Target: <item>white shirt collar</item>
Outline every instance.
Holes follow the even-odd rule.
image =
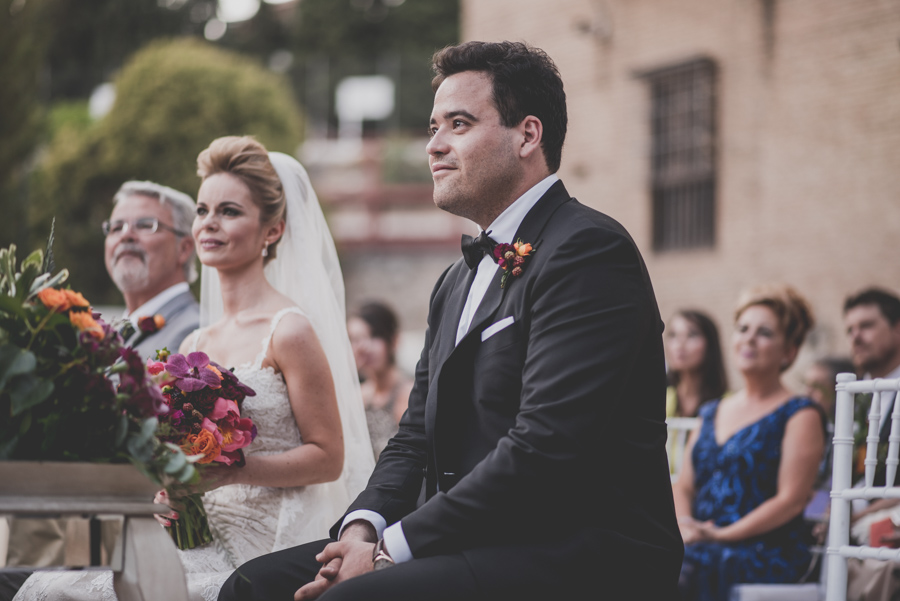
[[[178,295],[189,291],[189,286],[187,282],[180,282],[163,291],[158,294],[142,305],[136,308],[134,312],[130,314],[126,309],[123,319],[129,319],[136,328],[138,326],[137,322],[140,317],[151,316],[158,312],[162,307]]]
[[[490,238],[499,243],[514,243],[513,237],[527,214],[552,185],[559,181],[559,177],[554,173],[543,179],[527,191],[501,213],[491,224],[486,231],[490,231]]]

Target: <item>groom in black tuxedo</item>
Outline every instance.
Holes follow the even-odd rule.
[[[544,52],[524,44],[471,42],[437,52],[434,61],[436,91],[428,147],[437,206],[475,221],[488,233],[464,241],[464,256],[441,275],[431,297],[428,330],[409,403],[398,432],[382,453],[368,485],[331,532],[333,538],[271,554],[243,565],[224,585],[219,600],[307,599],[372,601],[619,599],[656,601],[673,598],[684,549],[675,518],[665,446],[663,328],[645,265],[630,235],[614,220],[577,202],[556,177],[567,126],[565,95],[556,66]]]

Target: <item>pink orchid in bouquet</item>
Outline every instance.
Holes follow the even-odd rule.
[[[157,353],[157,360],[148,361],[147,370],[158,382],[168,411],[160,417],[160,429],[158,435],[162,441],[177,445],[200,466],[216,463],[239,467],[244,465],[243,450],[256,438],[257,430],[251,419],[241,416],[240,404],[246,396],[254,396],[255,392],[237,379],[232,372],[211,361],[205,353],[171,354],[164,350]],[[212,541],[199,493],[183,495],[170,491],[170,495],[185,507],[177,521],[167,529],[180,549],[192,548]]]

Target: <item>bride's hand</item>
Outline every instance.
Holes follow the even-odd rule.
[[[173,510],[163,514],[154,514],[154,517],[162,526],[167,527],[171,526],[171,519],[177,520],[179,516],[177,512],[174,509],[176,504],[170,499],[167,491],[164,489],[157,492],[154,498],[154,503],[168,506],[173,509]]]
[[[229,466],[219,465],[207,465],[197,471],[200,473],[200,480],[191,486],[192,493],[204,493],[222,486],[236,483],[236,478],[238,470],[243,469]]]

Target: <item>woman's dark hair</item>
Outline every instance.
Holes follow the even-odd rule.
[[[399,328],[399,323],[396,314],[386,304],[376,301],[369,301],[360,306],[355,315],[366,323],[369,327],[372,337],[378,338],[385,341],[388,349],[388,361],[392,366],[395,362],[395,346]]]
[[[529,115],[536,117],[543,126],[541,145],[548,168],[552,174],[558,171],[567,128],[567,116],[566,99],[560,74],[552,59],[543,51],[524,43],[507,41],[494,43],[473,41],[454,46],[446,47],[433,55],[433,68],[436,74],[432,82],[434,92],[446,78],[459,73],[470,71],[482,72],[490,76],[493,83],[493,101],[500,115],[502,124],[508,128],[516,127]]]
[[[721,398],[727,390],[728,386],[718,329],[712,319],[702,311],[686,309],[678,311],[675,315],[683,318],[698,328],[706,343],[705,353],[700,367],[701,375],[700,402]],[[669,373],[669,385],[677,386],[680,379],[680,374],[674,371]]]

